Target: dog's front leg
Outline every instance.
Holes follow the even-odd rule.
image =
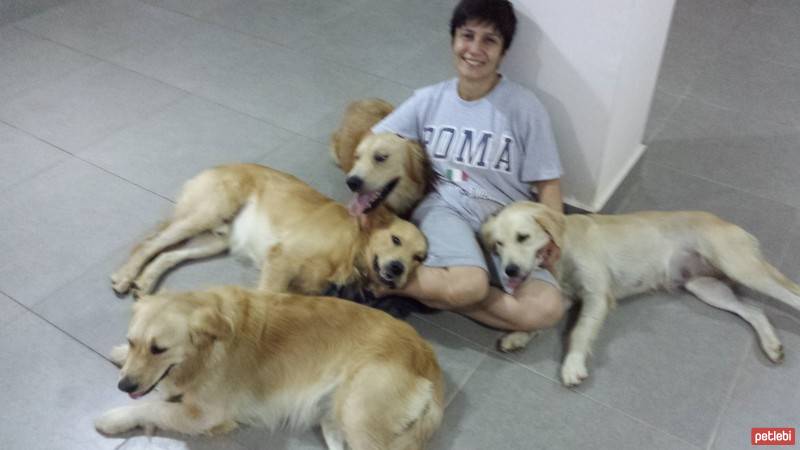
[[[95,421],[95,426],[98,431],[106,435],[114,435],[141,427],[146,429],[155,428],[187,434],[199,434],[224,429],[229,430],[235,427],[229,426],[232,422],[208,410],[204,410],[194,405],[180,402],[159,401],[143,401],[134,404],[109,410]]]
[[[598,294],[590,294],[583,296],[583,303],[580,314],[569,338],[568,351],[561,369],[561,376],[563,384],[567,386],[576,386],[589,376],[586,364],[587,357],[591,351],[591,346],[607,316],[610,303],[607,293]]]

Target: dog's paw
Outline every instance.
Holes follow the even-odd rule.
[[[776,342],[769,345],[764,345],[762,348],[771,362],[775,364],[781,364],[784,360],[784,352],[782,344],[780,342]]]
[[[120,407],[108,411],[100,417],[96,419],[94,423],[96,430],[102,434],[109,436],[126,432],[135,429],[140,425],[130,412],[129,407]]]
[[[128,344],[121,344],[113,347],[109,354],[109,356],[112,362],[120,368],[124,364],[128,354],[129,348]]]
[[[238,423],[234,421],[230,420],[219,424],[211,428],[206,434],[213,436],[223,435],[231,432],[238,428]]]
[[[561,377],[563,385],[570,387],[579,385],[582,381],[588,377],[588,371],[585,364],[585,356],[578,354],[568,354],[561,368]]]
[[[137,299],[149,294],[153,292],[154,281],[140,276],[131,284],[130,291],[132,296]]]
[[[499,339],[497,343],[497,349],[502,352],[511,352],[523,349],[539,332],[524,332],[518,331],[516,332],[511,332],[506,334]]]
[[[122,295],[126,294],[130,290],[132,283],[131,277],[119,272],[117,272],[113,274],[112,273],[111,278],[112,288],[117,294]]]

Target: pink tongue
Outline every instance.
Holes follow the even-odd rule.
[[[512,277],[514,278],[509,278],[507,283],[509,287],[513,290],[515,289],[522,283],[523,279],[519,277]]]
[[[348,206],[349,213],[353,216],[357,216],[363,214],[370,202],[371,194],[358,194],[353,197]]]
[[[141,398],[144,395],[140,393],[131,393],[129,394],[130,398],[135,399]]]

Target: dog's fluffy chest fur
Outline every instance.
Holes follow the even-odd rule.
[[[271,247],[280,242],[281,238],[270,224],[269,217],[259,209],[256,196],[251,196],[233,221],[230,238],[230,250],[232,254],[252,262],[258,267],[263,266],[267,253]]]

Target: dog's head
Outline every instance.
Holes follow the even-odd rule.
[[[392,214],[386,214],[380,222],[373,226],[370,232],[365,253],[370,281],[379,283],[391,288],[401,288],[406,284],[408,277],[425,259],[427,255],[427,241],[424,235],[415,225]]]
[[[133,305],[133,314],[127,334],[128,352],[120,373],[119,389],[127,393],[134,399],[144,396],[154,389],[159,383],[179,369],[182,364],[205,352],[216,340],[228,338],[232,332],[232,325],[223,315],[214,302],[209,302],[192,293],[146,296],[141,298]]]
[[[481,239],[486,249],[497,254],[501,261],[500,269],[508,276],[511,285],[519,284],[523,280],[535,269],[541,267],[553,245],[561,247],[564,229],[564,215],[542,204],[525,201],[510,204],[485,221],[481,228]]]
[[[403,196],[409,196],[409,191],[413,191],[421,197],[426,186],[426,160],[419,144],[391,133],[381,133],[366,136],[356,147],[354,165],[347,175],[346,182],[350,190],[354,192],[355,196],[350,205],[350,212],[354,215],[365,214],[384,202],[396,213],[404,215],[413,204]]]

